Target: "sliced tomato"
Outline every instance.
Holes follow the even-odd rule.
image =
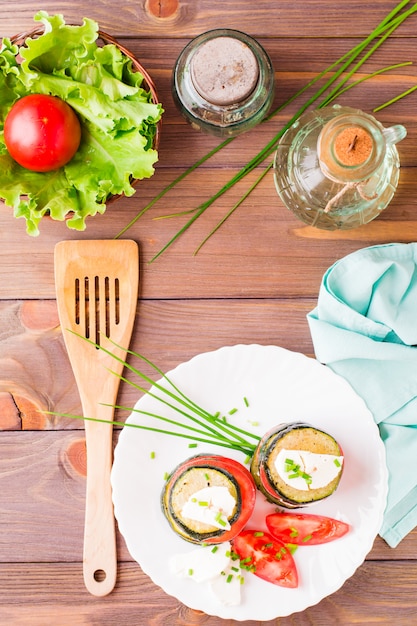
[[[257,576],[273,584],[290,588],[296,588],[298,585],[298,575],[295,563],[289,548],[281,541],[275,538],[270,534],[266,532],[253,530],[243,530],[233,541],[233,549],[240,559],[241,567],[253,572]]]
[[[247,468],[239,462],[230,458],[217,455],[205,454],[191,457],[177,467],[167,482],[173,485],[179,476],[186,470],[192,467],[207,466],[224,470],[233,476],[239,487],[240,493],[239,504],[240,512],[238,518],[231,524],[231,528],[214,536],[204,538],[204,543],[209,544],[216,544],[232,540],[236,535],[240,533],[249,520],[255,507],[256,497],[256,486],[252,476]],[[174,531],[176,525],[165,505],[162,505]],[[169,494],[165,493],[164,500],[168,500]],[[182,534],[183,538],[187,538]]]
[[[345,535],[350,530],[350,526],[346,523],[332,518],[319,515],[279,512],[266,516],[266,522],[267,528],[274,537],[286,543],[290,543],[298,545],[317,545],[329,542],[339,538]]]

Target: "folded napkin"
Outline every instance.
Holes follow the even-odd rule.
[[[345,378],[366,403],[378,425],[386,450],[389,477],[387,505],[380,534],[391,547],[395,547],[417,524],[417,243],[403,244],[394,243],[365,248],[346,256],[329,268],[323,278],[316,307],[307,316],[317,359]]]

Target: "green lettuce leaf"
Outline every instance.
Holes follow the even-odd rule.
[[[46,215],[56,220],[66,220],[67,227],[78,230],[85,230],[87,217],[105,212],[108,199],[117,194],[133,195],[135,191],[131,180],[147,178],[154,174],[154,165],[158,159],[157,151],[152,147],[157,125],[163,112],[161,105],[151,102],[151,95],[143,86],[143,76],[132,67],[132,62],[114,44],[98,45],[98,24],[92,20],[85,18],[81,26],[66,25],[62,15],[49,16],[41,10],[34,18],[43,24],[44,32],[39,37],[26,40],[25,45],[19,47],[4,38],[0,54],[0,196],[13,211],[15,216],[25,218],[27,234],[38,236],[40,220]],[[36,173],[21,167],[10,157],[4,144],[3,127],[8,111],[17,99],[30,93],[40,93],[54,95],[66,101],[76,112],[81,122],[82,138],[78,151],[68,164],[54,172]]]

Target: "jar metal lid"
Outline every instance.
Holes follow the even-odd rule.
[[[255,55],[246,43],[236,38],[222,36],[204,42],[196,51],[192,57],[190,63],[191,78],[198,93],[210,103],[225,106],[238,103],[248,98],[253,91],[258,81],[259,73],[259,66]]]

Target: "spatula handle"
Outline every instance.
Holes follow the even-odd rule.
[[[113,451],[112,440],[113,426],[109,424],[86,421],[87,473],[83,570],[85,586],[92,595],[103,596],[111,592],[115,585],[117,574],[117,558],[115,525],[110,477]]]

